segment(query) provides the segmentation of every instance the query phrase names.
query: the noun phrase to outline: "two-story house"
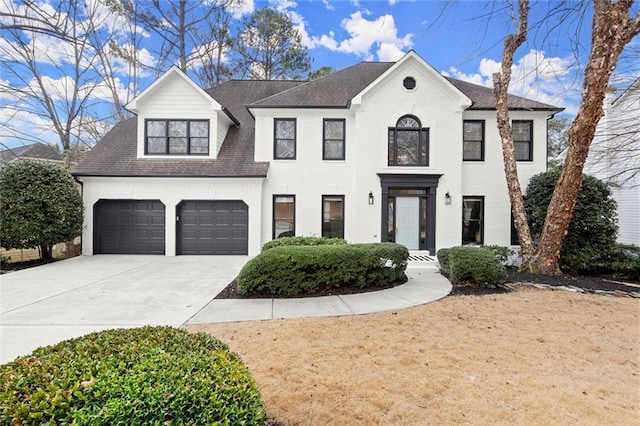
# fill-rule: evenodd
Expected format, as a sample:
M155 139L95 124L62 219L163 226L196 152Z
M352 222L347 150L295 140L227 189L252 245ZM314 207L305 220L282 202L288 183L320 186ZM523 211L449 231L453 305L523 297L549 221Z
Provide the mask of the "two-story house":
M604 114L598 124L585 167L585 173L590 174L610 184L613 197L617 203L617 209L619 232L617 240L621 243L640 246L640 175L639 170L640 156L640 78L638 78L619 95L615 88L609 88L603 104Z
M84 254L114 253L185 254L257 254L265 242L283 235L312 235L344 238L352 242L392 241L434 254L437 249L464 244L489 244L510 245L513 241L510 207L502 164L501 144L495 123L493 90L442 76L412 50L395 63L363 62L315 81L231 81L203 91L178 69L173 67L126 106L137 116L116 125L72 172L82 184L85 207ZM525 187L530 177L546 169L547 119L562 109L512 95L509 99L521 184Z

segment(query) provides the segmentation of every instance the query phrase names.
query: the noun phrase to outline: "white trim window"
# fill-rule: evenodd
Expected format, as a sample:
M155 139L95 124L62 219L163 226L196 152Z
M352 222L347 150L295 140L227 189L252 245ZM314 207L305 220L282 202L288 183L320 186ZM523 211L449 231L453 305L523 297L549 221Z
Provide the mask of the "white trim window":
M145 119L145 154L150 155L209 155L209 120L176 120L154 119Z

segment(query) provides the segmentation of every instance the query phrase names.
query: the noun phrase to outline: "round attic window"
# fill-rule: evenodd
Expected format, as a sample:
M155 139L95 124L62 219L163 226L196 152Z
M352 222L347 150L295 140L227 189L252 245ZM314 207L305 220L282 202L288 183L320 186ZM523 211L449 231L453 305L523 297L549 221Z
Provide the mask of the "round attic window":
M403 85L405 89L410 90L411 90L415 89L416 85L416 81L415 78L411 77L406 77L403 81Z

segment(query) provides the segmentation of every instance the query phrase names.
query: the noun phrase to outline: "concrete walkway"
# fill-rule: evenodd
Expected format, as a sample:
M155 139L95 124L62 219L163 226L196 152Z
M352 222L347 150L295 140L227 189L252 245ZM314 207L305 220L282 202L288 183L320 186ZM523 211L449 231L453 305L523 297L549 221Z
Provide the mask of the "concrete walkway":
M175 257L149 256L101 255L79 257L20 271L0 275L0 363L8 362L21 355L26 355L38 347L57 343L63 340L110 328L127 328L148 325L168 325L178 327L188 324L321 316L353 315L405 308L430 302L446 296L452 290L449 282L438 273L435 262L423 261L410 262L407 272L408 282L395 288L363 294L295 299L260 299L214 300L215 296L233 280L248 258L244 256L181 256Z
M214 299L193 317L184 324L195 324L291 318L357 315L406 308L423 304L440 299L449 294L452 288L450 282L439 273L435 262L411 262L407 270L408 281L404 284L390 289L358 294L348 295L326 296L311 298L271 299Z

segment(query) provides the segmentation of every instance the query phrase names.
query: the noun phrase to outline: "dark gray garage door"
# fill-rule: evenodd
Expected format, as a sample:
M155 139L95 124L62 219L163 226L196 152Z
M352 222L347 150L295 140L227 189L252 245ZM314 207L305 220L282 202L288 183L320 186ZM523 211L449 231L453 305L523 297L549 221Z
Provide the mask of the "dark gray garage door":
M99 254L165 254L165 207L161 201L157 200L100 200L94 206L94 253Z
M221 255L226 254L243 255L248 253L248 207L243 201L220 201L198 200L196 201L183 201L178 205L177 214L177 254L190 255Z

